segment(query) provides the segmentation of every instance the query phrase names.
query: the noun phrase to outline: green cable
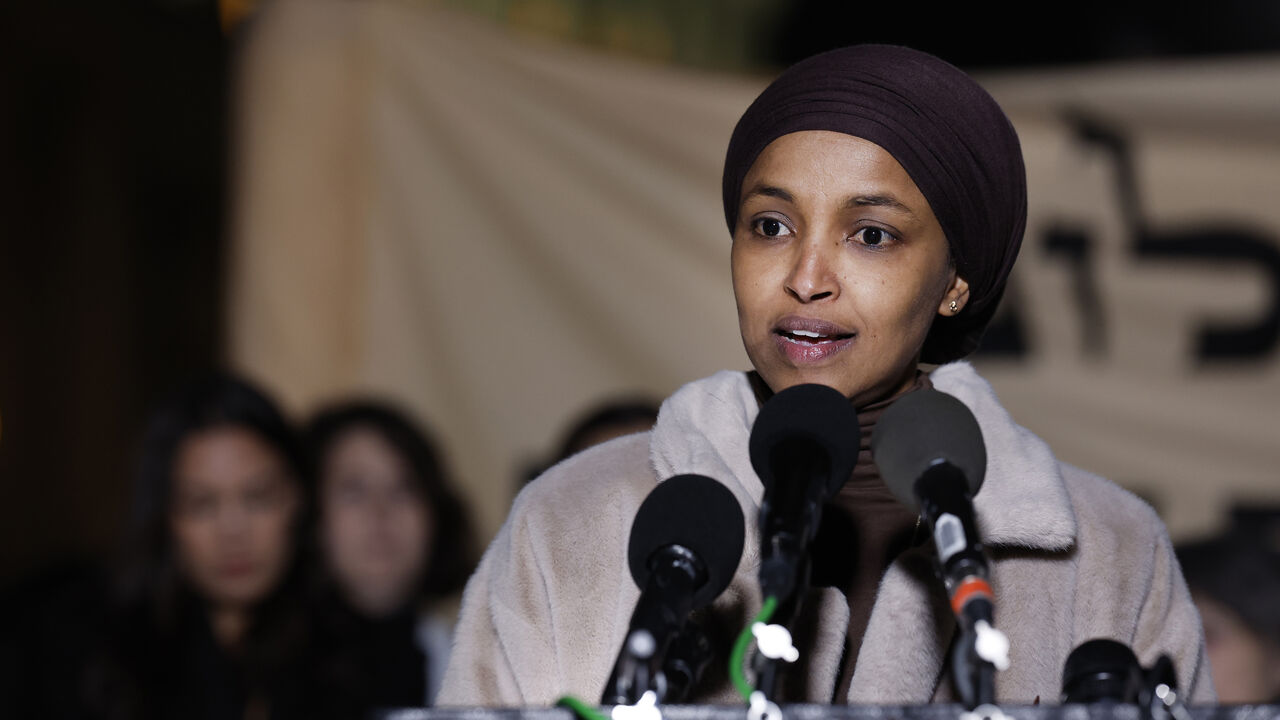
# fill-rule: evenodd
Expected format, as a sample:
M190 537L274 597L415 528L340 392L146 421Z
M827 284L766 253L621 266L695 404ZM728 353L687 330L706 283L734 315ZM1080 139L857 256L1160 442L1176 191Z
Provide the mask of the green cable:
M751 695L754 689L746 679L744 667L744 662L747 648L750 644L753 637L752 628L756 622L767 623L775 610L778 602L776 597L771 596L766 598L760 611L756 618L745 627L736 640L729 662L729 674L735 686L745 701L750 702Z
M557 706L567 708L574 712L576 716L585 720L610 720L606 715L594 707L591 706L582 700L572 696L567 695L560 698L556 703Z

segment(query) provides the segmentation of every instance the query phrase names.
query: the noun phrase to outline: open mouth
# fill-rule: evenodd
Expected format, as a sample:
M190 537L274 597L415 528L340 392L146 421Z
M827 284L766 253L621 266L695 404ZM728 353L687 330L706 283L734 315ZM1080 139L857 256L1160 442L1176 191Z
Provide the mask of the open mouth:
M853 333L825 333L811 330L795 329L787 330L779 329L774 332L784 339L796 343L815 344L836 342L853 337Z
M854 345L857 332L849 328L826 320L792 315L780 319L772 330L779 350L788 358L790 362L799 366L824 363Z

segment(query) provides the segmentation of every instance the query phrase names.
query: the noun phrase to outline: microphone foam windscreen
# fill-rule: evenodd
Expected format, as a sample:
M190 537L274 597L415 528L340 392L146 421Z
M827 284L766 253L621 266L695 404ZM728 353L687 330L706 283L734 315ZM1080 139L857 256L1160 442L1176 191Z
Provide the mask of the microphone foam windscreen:
M786 459L774 457L777 452L794 452L797 447L824 454L829 463L828 495L834 495L852 475L859 454L860 434L857 414L850 401L837 391L827 386L818 384L801 384L783 390L764 403L751 430L749 449L752 465L767 489L775 483L774 471L777 461Z
M932 389L922 389L910 393L897 400L883 413L872 434L871 446L874 460L884 482L899 500L914 510L919 510L914 491L915 482L931 466L940 460L946 461L960 470L968 482L970 493L976 495L984 479L986 467L985 444L978 424L971 411L954 396Z
M648 563L654 552L669 545L679 545L690 551L705 565L708 581L694 594L694 607L699 608L709 604L728 586L741 559L745 541L745 521L741 507L731 491L719 482L705 476L687 474L674 476L658 484L642 503L634 519L629 540L628 561L631 573L638 586L643 589L648 582L650 571Z
M1130 687L1133 674L1142 670L1139 661L1131 648L1115 639L1096 638L1085 642L1073 649L1065 661L1063 672L1063 694L1067 702L1094 702L1105 699L1121 702L1136 702L1135 688Z

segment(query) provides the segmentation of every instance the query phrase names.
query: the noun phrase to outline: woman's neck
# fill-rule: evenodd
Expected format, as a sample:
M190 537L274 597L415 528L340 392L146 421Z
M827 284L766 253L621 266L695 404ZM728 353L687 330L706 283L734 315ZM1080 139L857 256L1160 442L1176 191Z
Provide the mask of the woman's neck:
M866 410L882 410L903 395L922 387L932 387L927 374L916 365L912 365L900 379L886 385L884 389L865 393L850 399L860 413ZM776 393L756 370L751 370L746 374L758 404L763 405Z
M215 640L219 646L227 650L234 650L239 647L246 631L249 620L249 613L245 608L237 606L222 606L212 608L210 612L210 626Z

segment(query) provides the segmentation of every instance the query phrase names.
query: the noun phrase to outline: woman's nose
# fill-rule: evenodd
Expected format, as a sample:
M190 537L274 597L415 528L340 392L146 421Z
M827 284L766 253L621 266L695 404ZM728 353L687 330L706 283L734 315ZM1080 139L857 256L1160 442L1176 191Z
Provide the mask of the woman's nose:
M786 291L802 303L808 303L830 298L833 299L839 295L839 286L831 255L832 249L817 241L808 241L797 244L797 252L792 269L786 280Z
M375 520L377 525L381 526L386 524L393 515L398 505L397 500L393 497L383 495L376 498L370 504L370 514Z
M217 525L218 530L224 538L235 537L243 534L249 525L249 511L239 503L226 503L218 514Z

